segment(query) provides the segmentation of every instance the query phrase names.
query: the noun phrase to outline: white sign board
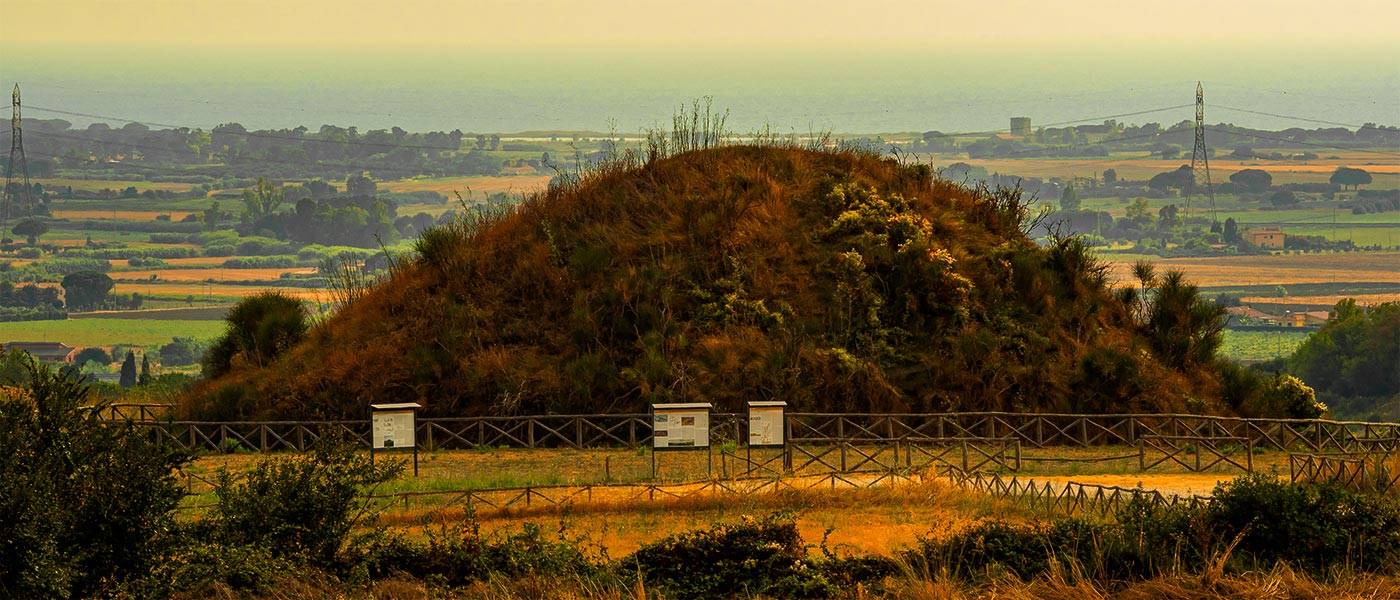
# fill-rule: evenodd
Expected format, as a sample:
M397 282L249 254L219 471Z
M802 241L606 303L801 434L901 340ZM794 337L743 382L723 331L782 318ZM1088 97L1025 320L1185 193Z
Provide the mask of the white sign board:
M705 448L709 446L709 416L711 405L707 403L690 403L686 404L658 404L653 406L653 449L663 449Z
M374 449L413 448L416 444L415 435L415 413L411 410L404 411L377 411L372 414L372 443Z
M785 427L784 420L785 402L751 402L749 406L748 433L748 445L753 446L784 446L784 439Z

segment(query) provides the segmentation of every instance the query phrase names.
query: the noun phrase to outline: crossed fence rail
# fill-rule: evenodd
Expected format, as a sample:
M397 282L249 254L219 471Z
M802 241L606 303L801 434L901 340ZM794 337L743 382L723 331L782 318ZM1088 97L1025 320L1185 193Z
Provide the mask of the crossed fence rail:
M981 412L922 414L864 414L788 413L788 444L815 446L848 443L853 445L882 444L920 445L932 440L982 439L991 440L1011 438L1030 448L1054 447L1137 446L1145 440L1194 439L1244 439L1252 448L1320 453L1335 452L1348 453L1384 447L1400 452L1400 424L1315 420L1254 419L1195 415L1093 415ZM651 443L651 422L648 413L628 414L556 415L494 417L419 418L416 431L420 446L427 451L489 447L546 448L642 447ZM111 418L131 421L172 443L195 451L270 451L307 449L326 429L338 431L369 445L369 420L208 422L147 419L155 409L124 408ZM711 441L716 444L746 440L746 414L714 413L711 420Z
M1091 514L1102 516L1115 514L1133 501L1145 501L1155 507L1191 506L1198 507L1207 500L1207 496L1165 494L1155 490L1070 482L1059 484L1019 478L1015 476L1005 477L997 473L969 472L947 467L939 473L962 489L1025 503L1033 509L1070 514Z
M626 503L642 501L675 500L714 496L750 496L785 491L804 491L822 489L865 489L923 481L922 476L916 473L891 471L862 477L852 474L830 473L792 477L738 477L727 479L709 479L683 482L599 483L573 485L568 484L450 490L414 491L368 494L361 498L386 508L397 504L406 510L414 503L428 505L440 510L458 507L471 510L488 509L498 511L565 507L576 503L601 501ZM208 510L213 504L188 504L176 509L183 512ZM212 483L209 479L200 477L201 482Z
M1387 494L1400 492L1400 456L1391 452L1370 452L1362 453L1325 455L1321 454L1289 453L1290 481L1337 485L1355 491Z

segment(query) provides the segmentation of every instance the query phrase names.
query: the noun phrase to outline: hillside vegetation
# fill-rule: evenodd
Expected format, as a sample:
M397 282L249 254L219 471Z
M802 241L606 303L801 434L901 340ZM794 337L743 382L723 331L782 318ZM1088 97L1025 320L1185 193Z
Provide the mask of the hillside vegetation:
M629 156L577 177L567 177L508 212L462 220L427 231L417 243L418 255L377 286L347 296L346 306L273 360L231 361L228 373L201 386L186 399L185 412L206 417L362 417L370 401L421 401L430 415L638 411L655 401L709 401L721 410L737 410L748 400L779 399L809 411L1055 410L1060 411L1233 411L1220 396L1214 352L1219 343L1219 311L1176 275L1138 271L1141 288L1110 289L1102 266L1073 238L1039 247L1026 236L1027 205L1017 192L965 188L938 178L930 169L860 152L765 146L724 146L641 160Z

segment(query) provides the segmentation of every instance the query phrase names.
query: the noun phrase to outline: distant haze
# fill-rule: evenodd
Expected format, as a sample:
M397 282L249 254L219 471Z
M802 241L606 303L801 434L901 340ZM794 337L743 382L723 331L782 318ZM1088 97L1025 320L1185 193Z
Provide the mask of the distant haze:
M779 133L1005 129L1008 116L1027 115L1037 124L1139 111L1192 102L1195 80L1204 80L1209 103L1345 123L1400 124L1400 2L1345 1L1322 4L1294 2L867 2L669 3L611 0L572 2L228 2L5 0L0 5L0 83L21 82L30 116L86 124L91 118L44 112L43 108L205 128L233 120L252 128L336 125L361 127L507 132L537 129L588 129L629 133L667 122L677 104L705 94L732 112L730 127L742 131L770 125ZM1270 128L1323 125L1209 107L1207 120ZM1187 108L1119 119L1170 124L1193 116Z

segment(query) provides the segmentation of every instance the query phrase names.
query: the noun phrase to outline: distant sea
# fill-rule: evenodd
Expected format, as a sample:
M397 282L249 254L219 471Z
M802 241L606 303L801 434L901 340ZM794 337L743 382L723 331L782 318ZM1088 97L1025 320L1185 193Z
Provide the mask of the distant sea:
M250 128L353 126L365 130L397 126L412 131L517 132L535 130L590 130L632 135L649 127L668 126L676 108L694 98L711 95L717 108L729 110L729 129L746 133L768 125L777 133L872 133L939 130L944 132L1006 129L1011 116L1028 116L1038 125L1069 121L1095 122L1117 115L1193 103L1196 80L1205 82L1208 121L1274 129L1330 126L1300 118L1354 125L1370 122L1400 126L1400 60L1367 52L1364 60L1349 56L1226 61L1169 53L1144 59L1093 51L962 55L955 53L898 54L880 52L790 56L746 56L742 52L667 56L553 53L532 57L379 55L341 55L331 51L272 53L253 56L128 50L44 52L6 47L0 54L0 77L6 90L18 79L30 118L62 118L80 126L99 119L118 124L131 120L203 128L234 121ZM1169 124L1194 117L1188 106L1165 111L1118 117L1120 122ZM102 119L47 112L46 108L115 118ZM1286 116L1280 117L1230 110L1224 106Z

